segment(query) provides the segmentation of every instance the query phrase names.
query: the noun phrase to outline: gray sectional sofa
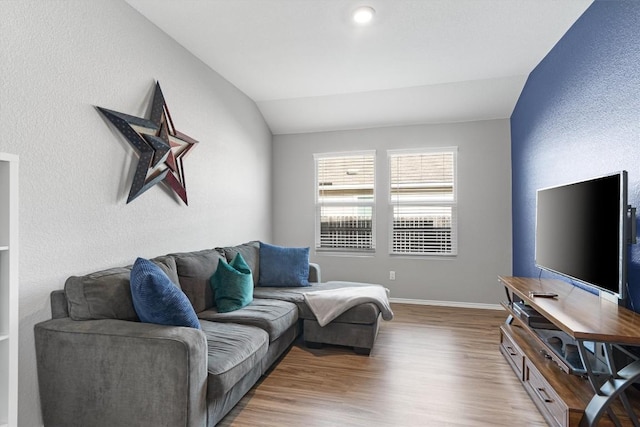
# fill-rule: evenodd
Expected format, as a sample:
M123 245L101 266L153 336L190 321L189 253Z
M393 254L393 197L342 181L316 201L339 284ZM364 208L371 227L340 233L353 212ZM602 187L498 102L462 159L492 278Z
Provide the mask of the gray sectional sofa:
M68 279L63 289L51 293L52 319L34 326L39 387L44 425L48 427L189 426L215 426L287 350L301 334L309 346L328 344L351 346L358 352L368 354L375 341L381 317L380 309L373 303L358 304L322 328L303 300L304 291L345 287L344 282L320 283L320 267L310 263L308 287L254 288L252 303L241 309L226 313L218 313L209 280L222 258L229 262L239 251L253 271L256 285L259 265L259 241L236 246L165 255L152 260L187 296L198 317L201 329L140 322L133 306L129 282L131 266L110 269Z

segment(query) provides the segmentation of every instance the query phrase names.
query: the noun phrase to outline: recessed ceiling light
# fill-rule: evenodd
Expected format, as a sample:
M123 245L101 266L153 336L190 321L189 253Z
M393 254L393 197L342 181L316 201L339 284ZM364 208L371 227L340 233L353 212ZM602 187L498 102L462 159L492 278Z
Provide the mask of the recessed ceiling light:
M353 16L353 20L358 24L362 25L367 24L371 22L375 14L375 10L369 6L361 6L354 11Z

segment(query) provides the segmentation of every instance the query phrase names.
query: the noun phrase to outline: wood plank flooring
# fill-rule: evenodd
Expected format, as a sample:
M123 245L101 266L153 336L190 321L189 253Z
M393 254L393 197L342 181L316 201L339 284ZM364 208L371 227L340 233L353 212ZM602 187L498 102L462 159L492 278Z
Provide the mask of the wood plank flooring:
M378 338L370 357L355 355L350 348L330 346L317 350L308 349L301 343L296 343L274 369L255 386L221 422L219 426L300 426L317 427L350 426L461 426L543 426L547 425L499 351L499 326L507 316L504 311L398 304L393 304L394 320L382 323Z

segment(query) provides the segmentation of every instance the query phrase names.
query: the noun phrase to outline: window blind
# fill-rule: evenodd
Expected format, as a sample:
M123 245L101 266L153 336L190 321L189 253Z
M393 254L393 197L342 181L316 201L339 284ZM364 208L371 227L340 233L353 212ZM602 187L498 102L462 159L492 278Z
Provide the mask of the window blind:
M390 206L390 253L395 254L424 255L457 255L457 209L456 186L456 148L449 149L414 151L389 151L389 184Z
M375 189L375 151L366 152L327 154L315 154L316 176L316 249L334 251L371 251L375 250L374 219Z

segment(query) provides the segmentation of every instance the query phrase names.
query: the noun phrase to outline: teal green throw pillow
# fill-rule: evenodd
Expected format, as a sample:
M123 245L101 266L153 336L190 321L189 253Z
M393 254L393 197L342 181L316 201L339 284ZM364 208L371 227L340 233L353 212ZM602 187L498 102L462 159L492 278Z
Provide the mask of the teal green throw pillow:
M254 287L252 272L240 253L238 253L228 265L223 259L219 261L217 269L210 279L218 312L223 313L234 311L244 307L253 301L253 285Z

